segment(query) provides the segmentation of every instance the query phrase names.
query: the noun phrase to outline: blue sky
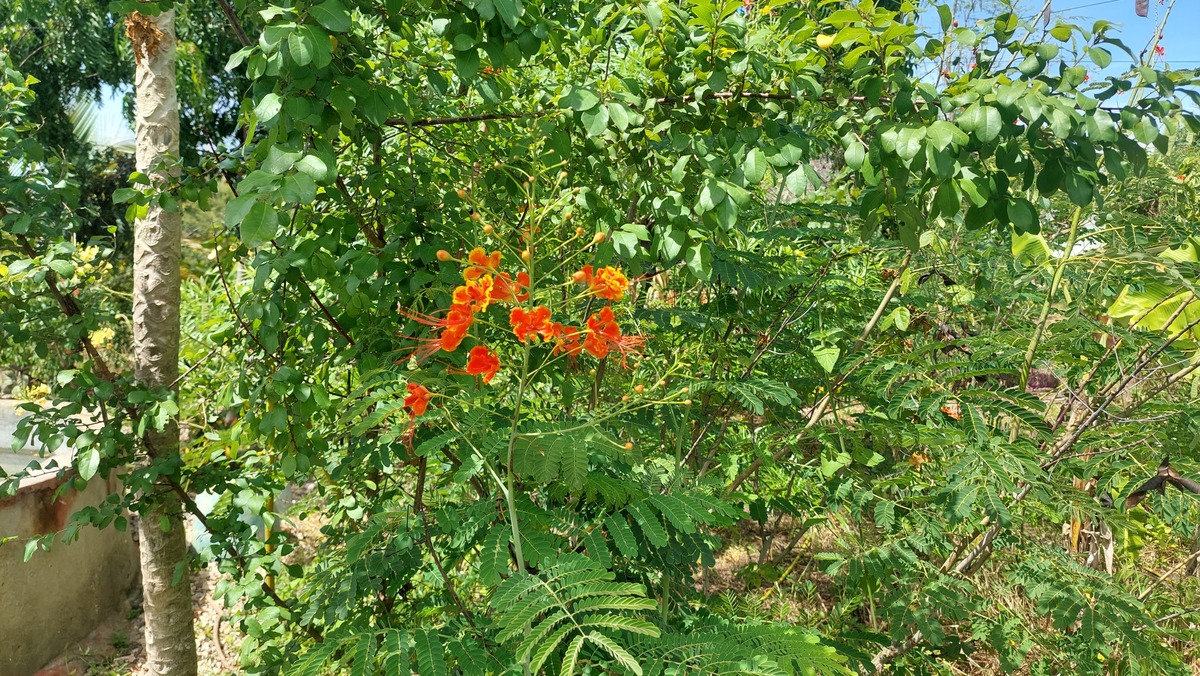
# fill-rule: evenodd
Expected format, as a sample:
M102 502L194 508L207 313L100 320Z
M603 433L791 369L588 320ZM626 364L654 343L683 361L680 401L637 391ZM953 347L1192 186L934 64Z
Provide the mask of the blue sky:
M1135 15L1135 0L1051 0L1052 11L1065 21L1089 28L1095 20L1104 19L1120 24L1118 36L1136 55L1147 45L1173 0L1149 0L1149 17L1143 18ZM1173 69L1187 69L1200 67L1200 42L1195 34L1200 28L1200 4L1195 0L1175 0L1159 43L1165 48L1164 63ZM1114 67L1121 65L1130 66L1130 60L1127 56L1114 54ZM1164 67L1162 63L1156 62L1157 67Z

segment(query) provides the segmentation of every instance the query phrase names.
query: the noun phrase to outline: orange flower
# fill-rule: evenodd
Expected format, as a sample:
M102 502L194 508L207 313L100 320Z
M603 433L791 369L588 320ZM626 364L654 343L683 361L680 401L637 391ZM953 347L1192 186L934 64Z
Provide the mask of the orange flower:
M556 344L553 353L558 354L566 353L571 356L575 356L581 353L583 349L583 345L580 341L581 332L579 328L571 326L565 326L559 322L555 322L550 325L548 332L550 338L553 338Z
M614 301L619 301L623 300L628 281L624 274L617 268L608 266L594 272L592 265L586 265L573 277L578 281L582 281L588 284L592 293L598 297Z
M466 369L466 373L473 375L482 375L484 384L490 383L500 367L500 363L498 357L490 350L486 347L481 345L477 345L470 351Z
M490 255L485 253L484 249L480 247L476 247L469 252L468 257L468 266L464 271L464 279L469 282L474 280L484 275L493 274L497 271L502 256L500 251L493 251Z
M606 306L598 313L593 314L588 320L588 333L583 342L583 348L597 358L602 359L606 357L611 349L618 351L621 355L623 365L628 354L638 352L644 342L644 338L640 336L629 336L623 335L611 308Z
M438 341L440 349L444 350L448 352L452 352L457 349L461 342L465 337L467 331L454 328L448 328L443 331Z
M487 309L492 300L494 281L490 275L483 275L473 280L469 281L464 285L456 287L452 296L454 304L461 304L469 306L472 312L481 312Z
M526 341L530 334L540 334L544 337L550 332L549 319L551 315L550 309L540 305L529 312L519 307L513 308L510 314L510 323L514 333L520 341Z
M474 320L470 307L464 304L456 304L451 306L445 317L441 319L407 310L401 310L402 314L418 322L442 330L438 338L426 338L418 340L420 344L415 350L418 361L423 361L439 351L454 351L465 337L468 330Z
M530 278L527 272L519 272L515 282L507 272L500 272L493 281L491 296L492 302L523 302L529 298L528 288L530 284Z
M413 417L423 415L426 411L431 395L430 391L423 386L415 383L408 383L407 387L409 394L404 401L404 405L411 410Z
M621 332L610 307L605 307L598 313L594 314L587 319L588 333L582 347L597 358L602 359L606 357L609 351L610 344L620 340Z

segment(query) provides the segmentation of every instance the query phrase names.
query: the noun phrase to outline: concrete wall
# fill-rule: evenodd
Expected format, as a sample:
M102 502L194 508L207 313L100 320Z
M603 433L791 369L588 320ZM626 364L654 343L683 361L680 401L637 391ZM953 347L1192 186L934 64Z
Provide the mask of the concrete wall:
M0 676L29 676L63 652L67 647L87 636L100 622L122 607L137 579L137 555L130 530L83 528L78 539L68 545L57 540L48 552L38 550L27 564L22 562L25 538L61 530L72 513L85 506L97 505L116 488L116 482L93 479L81 494L69 489L60 496L56 494L63 481L51 475L21 487L14 496L0 500L0 540L13 536L19 539L0 545Z

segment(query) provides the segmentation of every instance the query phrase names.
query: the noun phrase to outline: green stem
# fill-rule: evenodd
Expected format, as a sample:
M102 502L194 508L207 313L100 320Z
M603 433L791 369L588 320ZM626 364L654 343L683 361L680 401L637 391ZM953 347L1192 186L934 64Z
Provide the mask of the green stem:
M529 343L524 343L522 368L511 427L508 447L505 490L512 532L512 540L517 562L518 570L522 573L526 572L520 535L519 519L515 502L515 447L523 399L528 381L528 373L530 350Z
M1077 207L1073 213L1065 249L1054 270L1050 286L1041 310L1035 333L1027 349L1024 359L1020 376L1020 387L1022 391L1026 388L1028 377L1031 370L1034 357L1045 332L1051 308L1063 276L1066 265L1071 257L1077 239L1078 229L1082 214L1082 207Z

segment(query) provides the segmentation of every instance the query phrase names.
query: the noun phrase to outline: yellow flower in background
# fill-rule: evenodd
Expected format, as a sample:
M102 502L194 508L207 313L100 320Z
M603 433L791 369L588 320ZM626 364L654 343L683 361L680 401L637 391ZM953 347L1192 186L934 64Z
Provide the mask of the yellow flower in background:
M50 394L50 390L47 384L39 384L27 389L24 396L25 399L39 405L45 405Z
M93 345L99 348L108 347L115 337L115 331L109 327L105 327L90 333L89 338Z
M89 246L78 250L76 254L77 264L75 276L81 283L91 277L98 277L107 273L112 269L112 265L107 261L99 258L101 251L98 246Z

